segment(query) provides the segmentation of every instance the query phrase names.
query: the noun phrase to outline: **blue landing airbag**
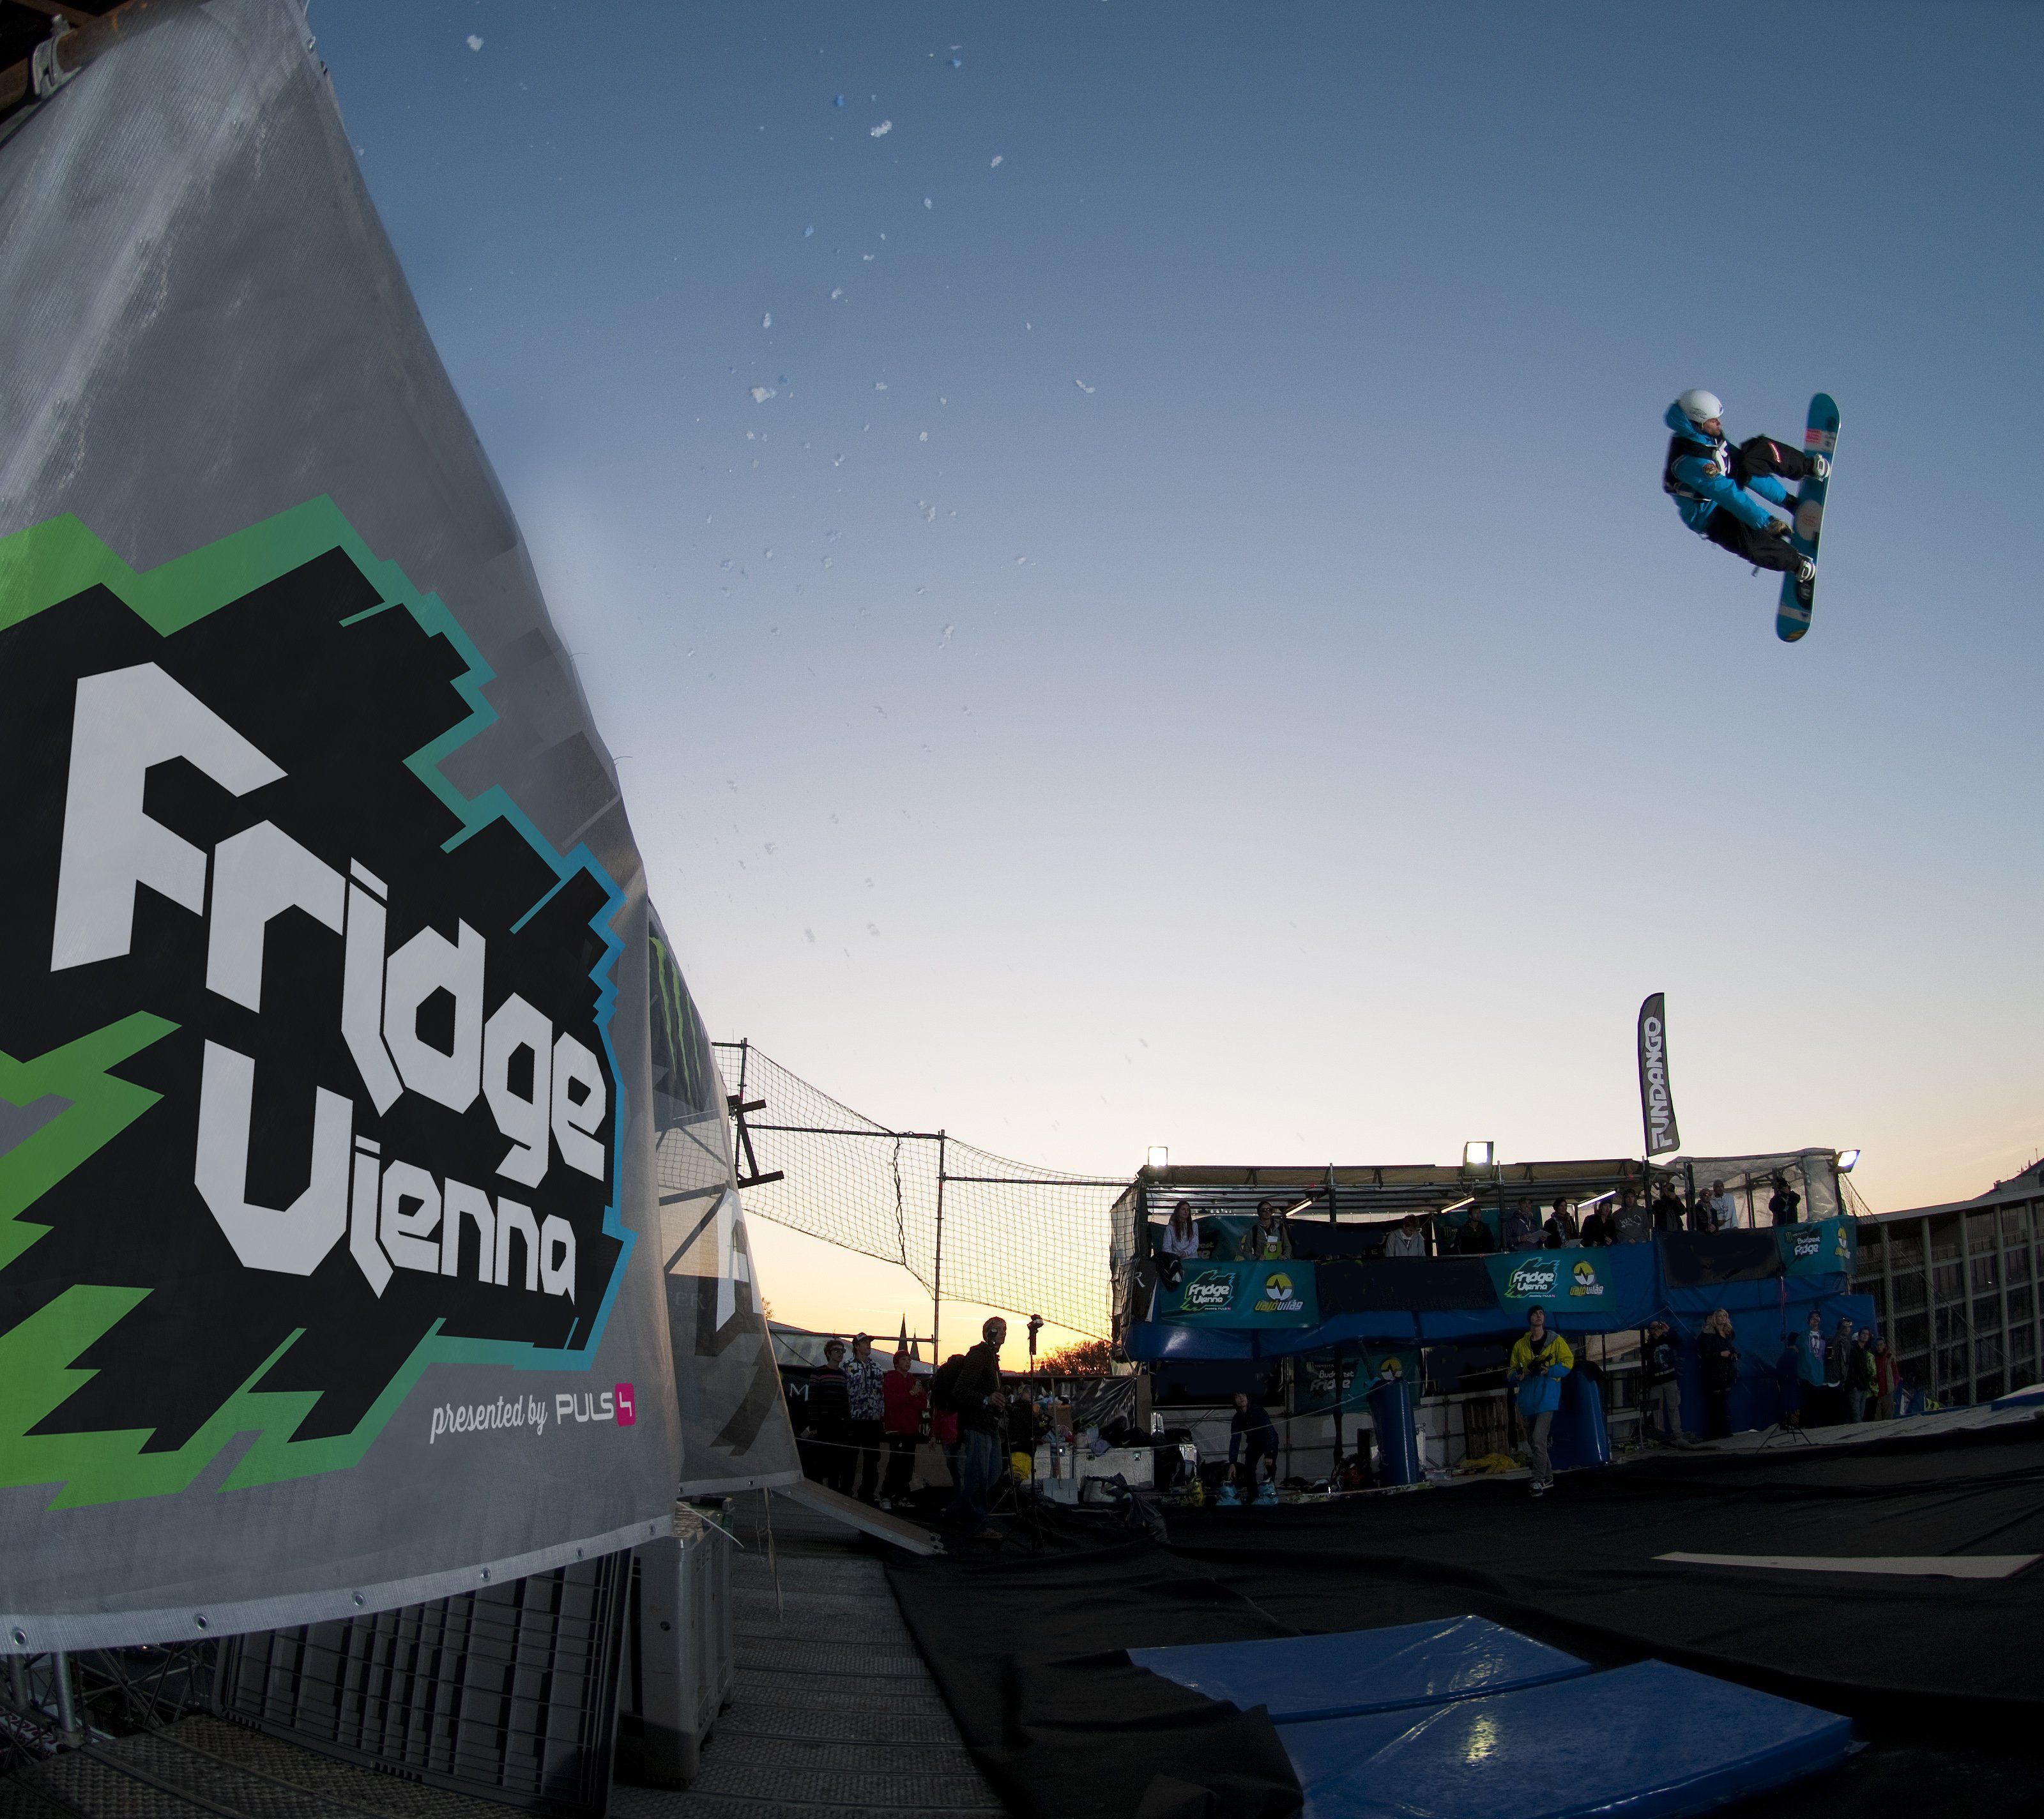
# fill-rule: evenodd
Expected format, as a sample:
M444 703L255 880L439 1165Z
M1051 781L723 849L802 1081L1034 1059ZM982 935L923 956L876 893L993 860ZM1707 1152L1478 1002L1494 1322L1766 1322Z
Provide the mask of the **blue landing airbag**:
M1305 1819L1660 1819L1702 1813L1835 1764L1854 1748L1848 1720L1731 1683L1651 1661L1603 1674L1450 1702L1432 1709L1288 1725L1281 1733L1306 1794Z
M1476 1616L1348 1633L1129 1651L1133 1663L1208 1696L1246 1709L1263 1705L1278 1724L1410 1708L1544 1683L1589 1673L1588 1664Z

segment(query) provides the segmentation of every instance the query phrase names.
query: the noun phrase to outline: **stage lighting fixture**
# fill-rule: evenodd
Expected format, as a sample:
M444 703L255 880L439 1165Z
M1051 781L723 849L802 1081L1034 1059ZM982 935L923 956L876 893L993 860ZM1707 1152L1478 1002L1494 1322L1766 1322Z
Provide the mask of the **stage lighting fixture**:
M1463 1167L1466 1171L1489 1169L1493 1164L1495 1145L1492 1141L1471 1141L1465 1144Z
M1169 1152L1166 1146L1151 1146L1147 1149L1147 1165L1151 1169L1162 1170L1169 1168Z
M1839 1173L1849 1173L1853 1170L1860 1157L1861 1151L1856 1148L1839 1153L1837 1160L1837 1167Z

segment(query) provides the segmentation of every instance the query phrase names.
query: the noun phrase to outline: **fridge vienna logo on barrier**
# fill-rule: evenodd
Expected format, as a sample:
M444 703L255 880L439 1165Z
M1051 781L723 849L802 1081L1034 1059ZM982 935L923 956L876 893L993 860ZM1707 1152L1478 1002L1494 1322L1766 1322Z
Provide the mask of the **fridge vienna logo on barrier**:
M1504 1294L1509 1299L1539 1299L1553 1296L1556 1293L1557 1272L1555 1264L1543 1260L1527 1262L1512 1267L1507 1277Z
M10 973L0 1021L0 1483L63 1483L64 1502L180 1490L236 1437L252 1433L225 1487L351 1465L431 1361L588 1365L631 1247L615 1205L620 1086L609 1039L620 892L584 848L563 858L500 788L466 796L439 767L496 718L482 692L493 675L446 607L373 555L324 499L144 574L130 570L74 519L59 519L0 540L0 746L10 882L0 907Z
M1208 1269L1188 1280L1181 1295L1181 1309L1186 1312L1224 1312L1232 1306L1235 1291L1235 1277L1230 1271Z

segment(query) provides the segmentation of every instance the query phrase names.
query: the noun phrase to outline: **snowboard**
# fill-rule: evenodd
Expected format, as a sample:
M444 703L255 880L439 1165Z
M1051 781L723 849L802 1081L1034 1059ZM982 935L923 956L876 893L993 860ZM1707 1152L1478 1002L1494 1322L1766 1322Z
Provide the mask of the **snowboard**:
M1808 474L1800 482L1793 516L1791 543L1799 555L1817 557L1828 483ZM1828 462L1834 461L1840 422L1838 405L1828 394L1820 393L1812 397L1807 415L1804 443L1805 455L1823 455ZM1777 638L1787 643L1800 639L1808 631L1814 601L1815 580L1810 584L1810 599L1799 597L1794 575L1784 574L1777 616Z

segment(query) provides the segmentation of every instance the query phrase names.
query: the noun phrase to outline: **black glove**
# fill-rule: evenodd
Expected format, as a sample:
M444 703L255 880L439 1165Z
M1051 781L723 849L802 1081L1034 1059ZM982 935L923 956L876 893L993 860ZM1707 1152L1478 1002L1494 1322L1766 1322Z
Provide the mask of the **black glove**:
M1767 533L1784 541L1790 540L1792 534L1792 525L1788 521L1771 518L1765 528Z

